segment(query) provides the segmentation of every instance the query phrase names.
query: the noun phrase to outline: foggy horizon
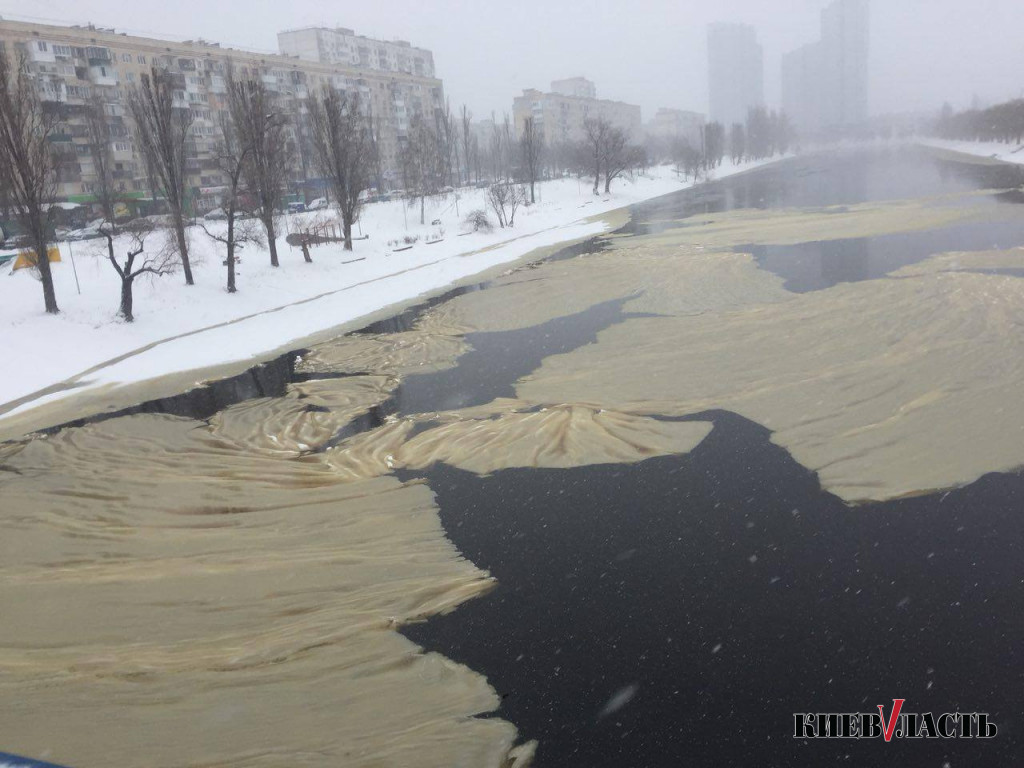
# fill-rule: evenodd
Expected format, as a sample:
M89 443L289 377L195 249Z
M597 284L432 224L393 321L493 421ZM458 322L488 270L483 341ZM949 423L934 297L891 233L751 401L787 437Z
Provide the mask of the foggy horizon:
M45 17L21 14L13 3L0 2L0 15L12 19L64 25L91 23L129 33L183 40L200 38L258 52L276 52L278 31L307 26L348 27L360 35L387 40L401 39L433 52L437 73L453 106L467 104L477 119L511 111L513 98L529 87L547 91L552 80L583 75L597 84L598 97L641 105L645 123L662 107L708 113L707 26L718 21L753 25L764 51L765 99L770 107L780 106L781 55L819 38L820 12L831 0L797 0L784 13L747 0L726 0L712 8L654 0L631 5L627 16L616 1L600 0L586 10L587 33L581 33L582 13L571 3L548 4L527 0L512 11L521 34L509 34L499 6L459 1L434 3L430 8L403 0L382 6L357 6L331 11L321 3L299 0L290 4L223 2L214 7L186 0L169 8L159 3L115 0L93 4L87 15L71 0L49 2ZM947 101L959 110L970 106L975 96L985 105L1022 96L1018 73L1024 65L1024 50L1013 41L1018 4L1007 0L988 0L969 8L951 0L937 0L924 7L910 0L871 3L869 110L871 115L938 110Z

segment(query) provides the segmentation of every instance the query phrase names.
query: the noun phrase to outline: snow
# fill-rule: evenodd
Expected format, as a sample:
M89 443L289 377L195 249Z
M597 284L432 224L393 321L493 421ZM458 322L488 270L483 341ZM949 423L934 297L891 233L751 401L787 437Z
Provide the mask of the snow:
M454 200L428 201L424 226L419 225L419 205L406 207L399 201L366 205L359 226L371 238L354 243L355 252L345 253L339 243L310 248L314 264L304 263L300 250L286 244L285 234L320 214L297 214L286 217L278 243L280 268L271 268L267 251L247 246L237 267L237 294L226 293L222 248L196 226L189 229L195 286L186 287L180 273L160 278L140 277L135 284L134 324L118 320L120 281L107 260L104 240L59 243L63 261L52 265L60 315L45 315L38 278L28 270L0 273L0 349L6 374L0 378L0 420L88 389L153 379L172 372L194 370L230 362L251 360L313 334L357 319L385 307L438 291L454 282L524 256L537 248L601 233L608 225L590 217L691 186L666 166L652 169L645 177L615 181L611 195L594 196L586 180L564 179L538 184L538 204L518 210L514 228L459 236L466 229L462 222L469 210L484 208L485 190L460 189L457 215ZM713 173L717 179L762 165L769 160L734 166L727 160ZM420 237L412 249L394 252L406 236ZM73 380L75 388L47 394L45 388ZM443 232L443 241L426 244ZM125 242L115 250L123 258Z
M935 138L922 138L917 140L919 144L930 147L1016 164L1024 164L1024 145L1011 144L992 142L979 142L941 139Z

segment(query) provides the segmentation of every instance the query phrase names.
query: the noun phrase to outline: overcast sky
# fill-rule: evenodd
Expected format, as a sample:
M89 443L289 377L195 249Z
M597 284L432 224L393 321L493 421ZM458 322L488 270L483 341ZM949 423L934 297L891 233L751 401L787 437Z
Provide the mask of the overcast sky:
M580 3L569 0L333 0L44 0L29 3L0 0L0 13L11 18L64 23L93 23L135 33L157 34L180 39L201 37L228 45L273 51L278 30L311 25L346 26L361 34L388 39L400 38L433 50L438 73L454 106L466 102L477 116L511 110L511 99L527 86L547 89L551 80L582 74L596 82L599 96L641 104L645 121L661 106L708 111L706 28L711 21L741 21L756 26L765 53L766 97L773 106L780 100L780 55L818 37L820 11L829 0L589 0ZM936 108L946 99L958 107L968 106L974 93L986 103L1024 95L1024 0L872 0L871 102L873 113Z

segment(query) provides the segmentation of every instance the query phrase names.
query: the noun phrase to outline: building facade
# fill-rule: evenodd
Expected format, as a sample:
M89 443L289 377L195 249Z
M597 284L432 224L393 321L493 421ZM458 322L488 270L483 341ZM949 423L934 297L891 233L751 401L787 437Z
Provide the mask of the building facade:
M763 52L753 27L741 24L718 23L708 26L708 47L710 120L723 124L728 129L733 123L745 123L749 109L764 105Z
M584 123L589 118L604 118L613 125L624 130L632 141L638 141L642 135L641 110L639 106L616 101L597 99L594 84L581 77L566 81L554 81L551 92L545 93L535 89L525 89L522 95L514 99L513 110L516 136L521 136L526 119L532 117L548 146L569 141L579 141L585 137ZM555 85L570 90L582 90L595 96L582 96L555 91Z
M802 135L815 135L821 130L824 117L824 113L821 107L822 101L824 54L822 43L818 42L803 46L782 56L782 108L791 123Z
M551 84L551 91L557 94L581 98L596 99L597 97L596 85L591 81L583 77L575 77L562 80L553 81Z
M278 47L282 54L306 60L347 67L431 78L435 76L433 54L429 50L414 47L407 41L382 41L355 34L352 29L340 28L309 27L278 33Z
M220 139L219 118L226 105L226 76L230 67L242 77L259 77L273 94L278 107L288 118L297 150L293 181L296 188L320 175L313 166L308 132L306 103L311 94L325 87L359 95L374 127L383 177L398 179L400 150L413 115L422 114L432 123L444 100L441 80L404 72L312 61L291 55L257 53L224 47L202 40L173 42L130 35L96 27L66 27L0 20L0 43L9 57L23 51L43 101L61 106L62 122L55 139L63 158L58 195L64 201L94 203L96 179L86 124L87 111L100 106L106 115L112 137L113 183L122 199L157 197L149 173L135 142L126 100L130 90L155 68L168 72L176 85L175 107L191 111L193 121L188 144L187 188L190 207L198 213L218 205L224 181L218 169L215 154Z
M666 108L660 108L655 115L644 127L645 135L652 138L670 140L680 138L686 141L693 148L701 148L701 131L706 122L705 115L697 112Z
M804 135L811 136L826 131L834 132L863 124L868 120L869 0L836 0L821 12L821 40L784 55L782 70L783 106L794 126Z

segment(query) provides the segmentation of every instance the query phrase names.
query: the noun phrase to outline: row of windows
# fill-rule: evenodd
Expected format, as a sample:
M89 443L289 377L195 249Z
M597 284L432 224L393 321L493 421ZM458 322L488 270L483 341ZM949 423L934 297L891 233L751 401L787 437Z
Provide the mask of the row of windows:
M80 48L73 48L69 45L53 44L52 51L55 55L67 57L75 56L103 59L110 58L109 49L97 47L90 47L84 50ZM49 52L50 48L49 42L41 41L35 41L36 49L41 52ZM121 61L125 63L132 63L134 59L132 53L121 53ZM145 54L139 54L136 61L140 64L146 64L147 60Z

